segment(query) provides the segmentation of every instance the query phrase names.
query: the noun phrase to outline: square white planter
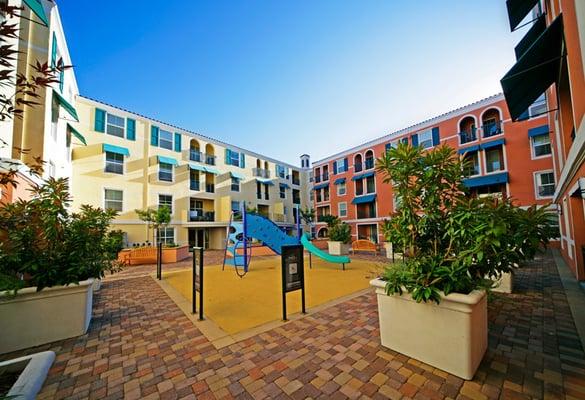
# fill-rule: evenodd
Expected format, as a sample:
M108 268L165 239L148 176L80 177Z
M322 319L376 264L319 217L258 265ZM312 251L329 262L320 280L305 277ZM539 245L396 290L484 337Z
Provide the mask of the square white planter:
M93 292L93 279L80 282L78 285L58 286L46 288L37 293L35 287L21 289L15 296L7 292L0 292L0 349L0 354L31 347L84 334L88 329L92 314Z
M513 291L513 280L514 276L512 272L508 272L510 273L503 273L500 278L492 289L494 292L505 293L512 293Z
M22 371L16 381L7 393L8 398L13 398L21 400L34 400L41 389L51 366L54 361L56 356L53 351L45 351L6 361L0 362L0 371L6 371L15 372Z
M385 281L374 279L369 283L376 288L380 327L381 342L383 346L465 379L472 379L486 351L488 338L487 325L487 297L485 291L475 291L467 295L455 293L441 297L441 303L416 303L409 294L387 296L385 290Z
M349 254L350 244L345 244L341 242L337 241L328 241L328 250L329 254L334 255L347 255Z

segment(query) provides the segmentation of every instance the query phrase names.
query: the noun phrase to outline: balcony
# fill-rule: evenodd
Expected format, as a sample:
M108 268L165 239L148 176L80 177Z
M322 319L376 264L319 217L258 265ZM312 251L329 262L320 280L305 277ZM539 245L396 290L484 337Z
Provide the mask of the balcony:
M253 174L255 177L259 177L269 179L270 177L270 171L266 169L258 168L253 168Z
M201 162L201 161L203 158L203 153L198 150L192 149L190 149L189 158L192 161Z
M314 177L315 183L320 183L321 181L321 176L319 175L315 175L315 179Z
M501 121L495 121L497 122L493 122L482 125L483 137L486 138L494 136L502 133L501 125Z
M190 183L190 190L199 191L200 191L200 181L195 180L191 180Z
M212 155L210 155L206 154L205 159L205 163L208 165L212 165L212 166L216 165L216 156Z
M324 222L327 217L329 217L329 214L326 214L322 215L318 215L317 218L317 222Z
M465 144L477 140L476 130L475 128L470 131L464 131L459 133L460 141L461 144Z
M354 170L355 172L359 172L362 171L363 167L362 168L362 163L355 163L354 166Z
M214 184L209 183L207 184L206 185L206 190L204 190L208 193L213 193L215 192L215 188Z
M324 181L328 181L329 180L329 176L328 172L324 172L322 176L322 180Z
M189 215L189 221L192 222L211 222L215 220L215 213L212 211L204 211L200 209L195 209L197 210L190 210Z
M300 185L300 178L293 175L292 179L292 183L295 185Z
M374 168L374 159L372 158L365 160L365 167L366 171L368 169Z

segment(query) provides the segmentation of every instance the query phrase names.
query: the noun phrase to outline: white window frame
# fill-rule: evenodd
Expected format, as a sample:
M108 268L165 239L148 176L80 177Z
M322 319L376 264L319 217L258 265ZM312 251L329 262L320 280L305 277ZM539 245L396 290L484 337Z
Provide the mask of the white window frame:
M173 132L166 130L161 128L160 130L159 128L159 138L158 136L159 145L158 147L168 150L171 150L171 152L174 148L174 136ZM163 132L166 133L168 133L170 136L170 148L164 147L161 145L162 141ZM168 142L168 140L165 140L165 142Z
M424 149L428 149L433 147L433 140L432 129L427 129L429 130L422 131L417 133L418 145L418 146L423 148ZM427 135L428 133L429 137L430 138L423 140L425 141L421 140L421 135ZM430 141L430 145L428 146L423 146L422 144Z
M375 174L374 176L366 178L363 178L363 183L364 195L368 195L377 193L377 187ZM368 188L367 181L369 178L372 178L374 183L374 189L372 192L368 192Z
M159 227L157 230L156 235L156 239L157 243L162 242L160 243L167 244L167 237L166 233L169 231L172 231L172 241L169 243L175 243L176 245L176 230L174 226L167 226L163 227ZM161 237L160 233L162 229L166 232L164 236L165 240L161 241Z
M229 154L230 156L228 160L228 165L239 167L241 167L241 152L236 151L229 149ZM236 156L238 157L234 158L234 154L238 155Z
M554 195L554 191L553 189L553 194L546 196L542 196L539 192L539 188L543 186L542 184L541 175L546 174L552 174L554 182L554 189L556 189L557 182L556 181L556 177L554 176L554 172L551 168L550 170L546 170L536 171L533 173L534 179L533 178L534 183L535 197L537 199L549 199L553 197ZM551 184L546 184L547 186Z
M122 158L122 164L121 162L122 167L122 171L120 174L116 172L108 171L107 170L108 162L107 157L107 153L110 153L120 155L117 153L105 151L104 152L104 173L118 175L124 175L126 171L125 168L126 165L125 160L125 156L121 154ZM118 164L115 162L110 161L110 163Z
M347 186L346 182L344 182L337 185L337 195L339 196L343 196L347 194ZM341 190L342 189L344 190Z
M537 159L548 158L552 156L552 146L550 138L550 133L546 133L546 134L537 135L530 138L530 142L531 152L532 159ZM548 138L548 144L550 148L550 153L538 156L536 155L534 138L538 137L540 136L547 136ZM540 144L541 147L544 144Z
M486 175L503 172L507 170L506 167L504 148L502 144L501 146L497 146L486 149L483 150L483 164L484 170ZM499 147L501 150L502 157L501 158L500 167L502 167L498 170L490 171L489 172L487 167L488 165L487 151L497 150Z
M286 199L286 186L283 184L279 184L279 198L282 199Z
M528 110L529 118L532 118L544 115L548 109L546 93L543 93L542 95L529 106ZM536 109L541 106L544 106L544 110L539 112L533 109Z
M338 204L338 216L341 217L347 217L348 210L346 202L341 202L339 203ZM342 213L342 205L344 206L345 212L346 213Z
M106 111L105 122L105 133L111 136L122 138L126 138L126 118L116 114L112 113ZM120 126L113 124L109 123L108 119L109 115L115 118L120 118L122 121L122 126ZM114 128L122 129L122 135L120 136L109 132L108 130L109 126L116 127Z
M103 209L106 210L109 208L106 205L107 200L106 199L106 191L117 191L122 193L121 208L121 210L115 210L121 213L124 212L124 190L122 189L108 187L104 187L103 190L103 194L102 198L103 204ZM117 200L108 200L111 201L119 201Z
M467 178L480 176L482 173L482 158L479 150L471 152L470 152L467 154L476 153L477 157L477 159L478 173L473 175L469 175ZM487 163L485 167L486 169L487 172ZM464 161L464 156L463 159L462 161ZM499 172L501 171L496 171Z
M174 183L175 174L174 173L174 166L175 165L162 162L163 163L159 162L158 165L158 170L157 177L159 182ZM161 180L160 177L161 168L161 164L170 165L171 167L171 180L169 181L165 180Z
M166 205L168 206L170 210L170 214L172 215L174 210L173 203L174 203L174 199L172 194L164 193L159 193L158 196L158 208L162 207L160 206L162 205ZM160 197L161 196L169 196L171 201L171 202L170 206L166 204L161 204Z
M231 177L230 188L231 191L234 192L240 192L241 189L240 180L239 178ZM233 188L238 188L236 189Z
M349 170L345 168L345 158L341 158L341 159L336 160L336 174L344 173L348 171ZM341 165L341 169L340 167ZM349 166L348 167L349 169Z

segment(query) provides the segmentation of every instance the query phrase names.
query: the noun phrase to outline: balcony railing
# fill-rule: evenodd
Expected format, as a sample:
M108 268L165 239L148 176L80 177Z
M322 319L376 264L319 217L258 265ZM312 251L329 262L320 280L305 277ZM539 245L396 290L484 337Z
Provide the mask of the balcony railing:
M210 222L215 220L215 213L212 211L205 211L198 209L196 210L190 210L189 215L189 221L192 222L205 221Z
M286 222L286 216L285 214L273 213L272 216L272 220L275 222Z
M292 183L295 185L300 185L300 178L293 175L292 179Z
M200 189L200 181L192 180L190 182L190 190L199 191Z
M366 159L364 165L365 163L365 170L370 169L374 167L374 159L372 158L368 159Z
M326 215L319 215L317 216L317 220L318 222L322 222L326 219L325 218L329 216L328 214Z
M463 131L459 133L460 139L460 143L463 144L471 142L477 140L476 130L475 128L469 131Z
M215 192L215 188L214 184L212 184L208 183L207 185L206 183L206 192L209 193L213 193Z
M323 181L327 181L329 180L329 176L328 172L324 173L323 172L322 179Z
M266 179L270 178L270 171L266 169L258 168L253 168L253 175L257 177L266 178Z
M357 212L357 219L363 219L376 218L376 213L375 211L367 210L362 210L358 209Z
M354 163L354 171L357 172L363 171L362 170L362 163Z
M205 163L209 165L216 165L216 156L212 155L206 155L205 158Z
M301 203L300 196L293 196L293 204L299 204Z
M315 175L314 179L315 181L315 183L320 183L321 181L321 176L319 175Z
M190 149L189 156L190 161L203 162L209 165L215 165L215 161L216 157L213 155L204 153L198 150L194 149Z
M483 125L482 127L483 135L485 138L497 135L502 133L501 125L501 121L497 121L497 122L488 123Z

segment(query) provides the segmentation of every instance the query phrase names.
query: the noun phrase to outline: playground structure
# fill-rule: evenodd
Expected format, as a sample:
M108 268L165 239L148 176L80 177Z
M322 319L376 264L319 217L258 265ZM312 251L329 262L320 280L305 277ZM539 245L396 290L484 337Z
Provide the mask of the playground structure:
M330 263L342 264L343 271L346 265L352 261L346 256L333 256L319 249L311 243L309 236L303 233L300 224L300 213L298 207L296 214L296 235L292 237L271 220L259 214L247 212L245 205L242 201L239 212L232 212L227 230L222 271L226 264L233 266L238 276L242 277L248 272L251 259L251 240L255 239L260 241L278 255L282 253L282 246L297 245L302 245L309 254L311 268L312 264L311 256L314 255ZM240 215L242 221L236 221Z

